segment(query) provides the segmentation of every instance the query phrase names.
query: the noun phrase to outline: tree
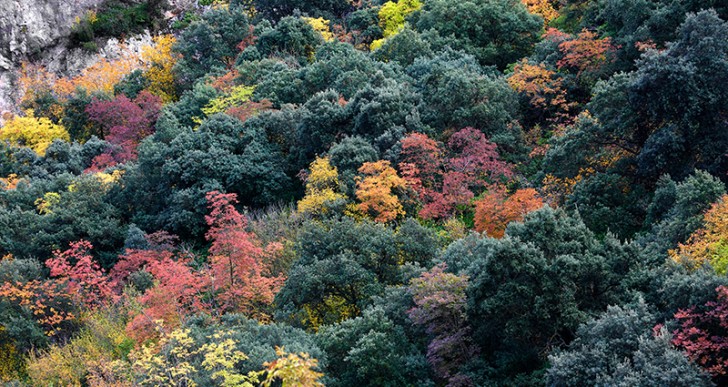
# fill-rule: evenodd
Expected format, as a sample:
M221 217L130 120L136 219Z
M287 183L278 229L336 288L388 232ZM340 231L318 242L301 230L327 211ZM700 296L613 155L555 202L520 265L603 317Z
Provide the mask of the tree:
M715 383L719 385L725 383L728 372L728 342L726 338L728 334L728 323L725 317L728 310L728 287L721 286L716 289L717 295L717 301L709 301L703 306L690 308L678 311L675 316L680 326L674 333L672 343L686 352L689 358L706 371L711 374Z
M538 122L544 120L556 122L561 122L567 118L570 110L574 104L567 102L567 94L566 89L561 78L557 76L555 72L547 68L543 62L536 65L530 63L525 59L514 66L513 72L508 78L508 84L516 91L528 99L528 106L533 111L534 119Z
M120 150L109 155L117 162L125 162L136 158L136 149L141 140L154 133L154 126L159 116L162 105L162 99L143 90L133 101L124 95L120 95L109 101L94 100L87 106L86 111L90 120L96 123L102 128L104 137L109 143L119 146Z
M317 341L322 349L327 353L329 361L327 372L330 377L327 381L327 385L338 387L357 385L403 385L410 384L423 385L428 383L429 375L426 361L415 344L407 340L405 328L397 323L387 315L383 307L377 306L365 310L361 316L323 327L316 336Z
M248 18L245 10L239 7L213 9L203 14L200 20L196 20L186 28L172 49L182 55L174 67L178 82L187 87L192 86L196 80L211 72L223 72L231 67L239 52L238 47L239 43L246 39L251 32L248 26Z
M546 374L546 384L558 386L575 386L587 384L623 385L683 385L706 386L711 384L706 375L670 344L670 334L663 328L655 328L655 318L649 310L647 305L640 299L637 303L623 307L611 306L600 316L580 326L576 338L567 349L549 355L551 365Z
M50 276L55 277L67 278L69 290L83 304L90 307L100 306L114 300L115 296L105 274L91 256L90 251L93 247L89 242L83 240L69 244L70 248L65 251L56 250L53 257L45 262L50 270Z
M360 211L373 217L375 221L385 223L396 219L398 217L406 214L396 194L396 190L402 190L406 188L406 181L397 175L396 169L392 168L389 161L382 160L372 163L365 163L359 168L359 172L365 176L357 180L357 188L356 195L360 203L358 207Z
M55 139L70 141L70 137L67 131L61 126L52 123L50 119L42 117L36 118L32 110L27 110L25 116L16 116L7 121L4 126L0 129L0 140L4 140L16 145L29 147L39 155L43 156L50 145Z
M269 305L284 282L284 276L272 277L264 263L272 252L263 249L253 234L246 231L247 221L233 206L237 201L235 194L223 194L213 190L206 195L211 213L204 218L210 228L205 237L212 243L209 250L213 290L219 303L219 313L232 311L251 315L260 314L262 306Z
M702 265L708 263L720 274L725 274L728 267L728 196L724 195L704 214L704 226L693 233L685 244L678 244L678 249L670 251L670 255L675 261L687 263L690 267L697 267Z
M416 25L418 30L422 32L433 29L437 32L443 41L441 45L448 45L455 49L461 49L476 57L483 66L494 65L501 69L527 55L539 37L544 22L540 16L529 14L523 2L515 0L503 0L491 1L473 0L454 2L443 0L425 2Z
M459 374L459 368L470 359L478 353L478 348L473 344L470 336L471 332L465 311L466 301L467 276L459 276L445 272L447 265L443 264L435 267L418 278L411 280L409 288L416 306L408 311L408 315L416 325L424 325L427 333L433 337L428 347L427 356L428 360L438 377L451 383L455 382L465 384L469 381L469 377Z
M470 206L471 199L487 185L497 183L503 178L510 178L512 174L510 165L500 159L496 144L487 140L483 133L473 128L464 128L451 136L445 149L425 135L414 133L401 140L400 162L399 167L402 175L409 185L418 195L423 206L418 215L426 219L439 219L447 217Z
M310 171L306 179L306 194L298 203L298 212L319 215L325 214L328 210L328 206L334 204L338 201L346 200L346 196L338 192L339 190L338 172L336 167L331 166L328 158L318 158L310 165Z
M153 38L153 44L142 48L141 60L147 63L147 68L143 76L149 81L149 85L147 89L150 93L159 97L166 103L174 101L177 96L173 69L176 64L179 56L173 52L173 48L177 41L173 35L158 35Z
M287 353L284 348L280 348L276 347L276 354L280 357L272 362L263 363L266 368L266 378L260 383L264 387L270 387L275 380L281 380L282 386L291 387L304 387L308 386L315 387L322 387L325 385L319 381L324 375L314 370L318 365L318 361L312 358L306 353Z
M369 47L373 51L379 49L383 44L385 40L392 37L401 31L405 25L405 18L413 12L418 10L422 7L422 3L418 0L400 0L396 1L389 1L383 4L379 11L378 15L383 37L382 39L374 40Z
M610 305L622 302L627 292L626 278L638 267L638 251L633 245L623 244L610 235L602 239L593 234L577 216L569 215L563 211L546 207L528 214L522 223L512 223L502 239L478 238L466 238L451 245L444 255L447 265L470 277L467 295L469 320L473 325L474 337L488 363L498 368L500 377L524 377L540 367L549 351L571 341L578 326Z
M600 38L593 32L585 29L579 33L575 39L565 41L559 44L559 49L564 56L557 62L557 66L561 69L566 68L576 69L580 75L583 72L595 73L608 61L608 57L615 49L611 42L611 37Z
M543 206L543 202L536 190L529 188L516 190L512 195L507 195L502 188L497 187L493 187L483 197L475 203L475 227L478 232L484 232L491 237L499 238L504 235L507 225L512 222L523 220L524 216L530 212L538 209Z
M544 21L544 25L547 26L552 20L556 19L559 15L558 11L553 7L552 1L548 0L521 0L527 8L530 13L538 15L542 17Z

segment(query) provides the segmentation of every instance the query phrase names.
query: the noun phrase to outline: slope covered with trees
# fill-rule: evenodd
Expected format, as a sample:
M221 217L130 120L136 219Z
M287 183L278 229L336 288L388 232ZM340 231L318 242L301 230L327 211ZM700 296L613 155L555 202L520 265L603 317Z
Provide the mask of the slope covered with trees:
M117 0L78 18L73 42L93 52L95 40L151 28L156 38L139 54L104 60L68 78L29 62L19 80L24 97L0 129L0 381L18 385L167 386L507 386L656 385L693 386L728 385L728 277L728 8L719 1L618 0L360 0L198 0L186 11L165 14L167 3L154 0L128 6Z

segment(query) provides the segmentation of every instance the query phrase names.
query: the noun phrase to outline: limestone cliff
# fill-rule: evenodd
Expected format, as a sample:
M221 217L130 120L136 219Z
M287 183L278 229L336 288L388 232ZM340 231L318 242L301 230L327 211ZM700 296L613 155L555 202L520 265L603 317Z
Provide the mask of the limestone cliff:
M0 0L0 65L0 112L15 109L15 101L18 96L16 82L18 71L24 60L42 64L50 71L63 75L74 75L103 57L112 58L121 54L119 39L105 39L98 45L100 49L98 53L91 53L82 49L68 49L69 36L77 17L84 15L86 11L98 8L105 0ZM148 44L151 40L149 33L127 38L125 42L131 50L139 50L144 44Z

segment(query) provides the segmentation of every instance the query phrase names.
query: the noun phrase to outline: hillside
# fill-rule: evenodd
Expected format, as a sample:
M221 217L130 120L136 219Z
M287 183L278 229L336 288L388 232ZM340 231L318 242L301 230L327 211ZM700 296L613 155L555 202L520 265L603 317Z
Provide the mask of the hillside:
M13 386L654 386L728 386L728 50L728 6L717 0L73 0L0 0L0 157L0 381Z

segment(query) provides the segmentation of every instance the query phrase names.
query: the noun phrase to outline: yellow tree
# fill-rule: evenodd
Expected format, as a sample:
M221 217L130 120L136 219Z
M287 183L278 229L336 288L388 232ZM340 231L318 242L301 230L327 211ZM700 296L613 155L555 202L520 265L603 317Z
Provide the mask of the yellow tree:
M544 24L547 25L553 20L559 16L558 12L553 6L550 0L522 0L523 4L528 8L529 13L540 15L544 20Z
M266 378L261 382L261 386L266 387L270 387L276 380L280 380L282 387L322 387L325 385L319 381L323 374L313 370L318 367L318 360L309 357L310 355L302 352L298 354L294 353L287 353L284 348L276 347L276 353L279 358L272 362L267 362L263 365L267 367Z
M141 57L142 60L148 67L145 73L146 78L150 81L149 92L162 98L163 102L170 102L176 99L176 92L174 84L174 76L173 69L180 55L173 53L172 48L176 41L174 35L159 35L154 38L153 44L143 47Z
M723 195L723 197L708 210L704 217L705 226L693 233L686 244L680 244L678 249L670 251L670 256L676 261L684 263L693 268L709 263L719 274L724 275L728 270L728 195Z
M29 147L39 155L43 157L47 148L55 139L59 139L69 141L70 139L68 132L62 126L54 124L50 119L42 117L36 118L32 110L28 110L25 117L17 116L12 118L6 122L4 127L0 128L0 140L4 140L17 145Z
M406 215L403 207L394 191L397 190L404 190L407 185L406 181L398 175L396 171L391 165L389 161L380 160L376 162L368 162L363 164L358 170L364 177L357 177L357 188L356 195L360 202L358 208L361 212L373 216L375 221L385 223L393 220L402 215Z
M305 17L303 19L316 31L321 34L325 41L329 42L333 40L334 36L329 27L330 23L329 20L325 19L321 17L317 18Z
M338 172L336 167L331 166L328 158L318 158L310 164L310 172L306 180L306 195L298 203L298 212L319 215L326 213L328 204L332 203L338 200L345 200L346 196L338 192L339 187Z
M383 39L376 40L371 43L370 48L372 51L381 47L385 40L395 35L405 27L405 17L422 7L422 2L419 0L400 0L396 2L392 1L386 2L380 9L378 16L380 20L380 25L383 31Z

